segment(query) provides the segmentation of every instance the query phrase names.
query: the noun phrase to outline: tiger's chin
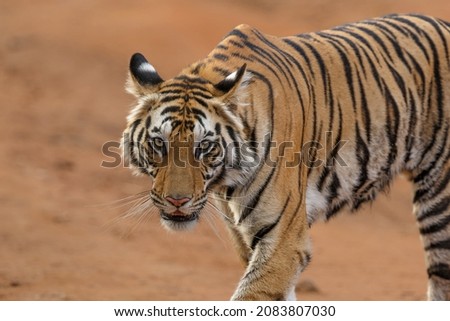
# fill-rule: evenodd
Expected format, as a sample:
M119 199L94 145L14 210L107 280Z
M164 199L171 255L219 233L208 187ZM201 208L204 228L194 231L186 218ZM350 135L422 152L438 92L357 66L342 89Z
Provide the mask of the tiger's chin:
M184 215L171 214L161 211L160 214L161 219L161 223L167 230L174 231L188 231L193 229L197 225L199 217L199 211L194 212L190 214Z

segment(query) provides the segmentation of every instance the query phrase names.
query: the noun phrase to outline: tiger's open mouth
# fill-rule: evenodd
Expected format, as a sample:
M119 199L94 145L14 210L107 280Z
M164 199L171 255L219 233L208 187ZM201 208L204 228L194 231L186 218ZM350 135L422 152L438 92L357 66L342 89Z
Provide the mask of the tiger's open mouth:
M160 216L161 214L161 218L168 221L181 222L188 222L193 221L198 219L199 213L200 212L193 212L192 214L188 215L179 215L181 214L174 212L177 214L171 214L161 211Z

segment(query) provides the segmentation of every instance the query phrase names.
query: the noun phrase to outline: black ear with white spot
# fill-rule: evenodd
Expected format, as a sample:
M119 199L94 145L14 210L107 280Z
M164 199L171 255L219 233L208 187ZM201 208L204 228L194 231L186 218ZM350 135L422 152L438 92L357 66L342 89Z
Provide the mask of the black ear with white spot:
M141 86L155 86L161 83L163 80L156 71L154 67L149 63L143 55L139 53L135 53L131 58L130 63L130 67L129 65L131 75L134 77Z
M239 69L233 72L226 77L221 81L215 85L215 88L224 94L227 94L232 92L237 86L240 82L246 70L246 64L243 64Z

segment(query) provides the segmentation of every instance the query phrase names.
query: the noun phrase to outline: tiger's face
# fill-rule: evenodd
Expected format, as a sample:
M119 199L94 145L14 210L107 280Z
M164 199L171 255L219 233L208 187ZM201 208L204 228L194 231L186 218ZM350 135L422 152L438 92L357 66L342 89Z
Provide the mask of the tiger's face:
M123 134L122 143L124 157L137 172L150 176L153 182L150 195L154 205L159 209L162 223L166 227L173 230L187 229L194 226L208 199L208 193L215 185L232 184L239 174L232 172L236 170L233 164L237 152L229 147L242 140L241 125L238 118L231 110L232 99L245 71L245 65L215 85L200 77L180 76L165 82L141 54L134 54L130 63L130 73L127 90L137 96L138 102L128 117L128 125Z

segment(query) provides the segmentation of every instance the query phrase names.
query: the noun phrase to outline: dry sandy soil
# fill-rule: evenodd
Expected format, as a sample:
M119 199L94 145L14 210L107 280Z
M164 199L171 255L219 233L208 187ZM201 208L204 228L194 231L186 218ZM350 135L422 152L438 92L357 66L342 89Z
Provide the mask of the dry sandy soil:
M229 298L243 270L218 219L211 224L205 219L192 233L172 234L161 229L157 216L120 219L127 207L115 201L148 189L147 179L132 177L126 167L106 168L100 166L103 160L112 160L102 155L102 144L118 140L125 125L125 117L132 100L123 90L129 56L136 51L144 52L165 79L173 76L184 66L206 55L231 28L242 23L250 24L269 34L284 35L323 29L339 24L395 12L421 12L450 20L449 1L396 1L386 0L369 2L356 0L284 1L253 0L239 1L120 1L116 0L50 1L1 0L0 6L0 300L225 300ZM424 259L418 232L412 214L411 187L405 179L395 181L390 197L381 196L373 205L356 214L343 214L327 224L318 224L313 227L314 257L299 286L298 298L309 300L425 300L426 278Z

